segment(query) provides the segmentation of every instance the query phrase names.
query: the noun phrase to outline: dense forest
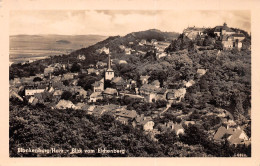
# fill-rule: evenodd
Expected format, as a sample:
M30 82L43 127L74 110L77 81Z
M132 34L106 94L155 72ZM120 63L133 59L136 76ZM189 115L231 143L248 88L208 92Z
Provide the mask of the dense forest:
M149 135L146 135L138 129L134 129L131 125L124 125L117 121L110 114L105 114L99 118L86 114L86 111L69 109L65 110L52 110L43 106L32 107L23 105L14 101L10 107L10 157L31 157L35 156L48 157L74 157L82 157L86 156L93 157L125 157L123 156L134 157L191 157L222 156L231 157L235 154L240 153L246 153L249 157L251 154L250 147L240 146L237 147L231 146L227 142L219 143L215 143L209 140L205 132L197 126L188 126L184 135L177 137L174 132L167 132L157 137L158 142L154 142ZM125 154L117 154L111 153L107 154L103 153L70 153L72 148L76 148L84 150L89 149L98 150L98 148L115 149L125 150ZM58 149L69 150L65 153L17 153L17 148L31 148L48 149L53 148Z

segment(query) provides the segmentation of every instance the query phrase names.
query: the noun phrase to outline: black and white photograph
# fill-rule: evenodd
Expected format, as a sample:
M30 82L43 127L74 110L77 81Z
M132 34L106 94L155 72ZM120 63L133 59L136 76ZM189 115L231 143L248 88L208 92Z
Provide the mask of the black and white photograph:
M193 157L251 157L251 12L247 10L191 10L187 11L175 10L12 10L9 17L9 157Z

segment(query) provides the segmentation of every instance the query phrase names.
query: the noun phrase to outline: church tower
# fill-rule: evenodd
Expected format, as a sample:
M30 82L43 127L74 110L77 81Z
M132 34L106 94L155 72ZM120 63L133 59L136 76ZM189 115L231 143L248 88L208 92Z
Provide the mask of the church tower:
M112 55L108 54L108 58L107 69L105 73L105 80L112 80L114 77L114 72L112 68L111 67L111 56Z

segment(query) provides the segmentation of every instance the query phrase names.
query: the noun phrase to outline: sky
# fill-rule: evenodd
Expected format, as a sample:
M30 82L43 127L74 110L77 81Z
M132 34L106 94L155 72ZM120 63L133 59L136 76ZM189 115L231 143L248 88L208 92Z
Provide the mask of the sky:
M182 11L166 10L91 10L18 10L14 10L10 12L9 31L9 35L26 34L30 35L43 34L77 35L85 35L92 34L110 36L118 35L122 36L132 32L141 31L151 29L158 29L162 31L175 32L181 33L183 30L189 26L204 27L214 27L218 25L222 25L225 21L229 27L239 28L251 33L251 12L246 10L228 11L188 11L180 10Z

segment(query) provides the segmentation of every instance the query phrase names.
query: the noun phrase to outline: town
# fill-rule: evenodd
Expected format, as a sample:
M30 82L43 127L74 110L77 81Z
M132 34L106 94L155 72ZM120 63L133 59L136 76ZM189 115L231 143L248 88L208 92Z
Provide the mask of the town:
M160 140L160 135L170 132L174 132L177 138L187 133L187 129L191 126L204 126L208 138L213 142L219 143L227 141L231 145L235 147L242 145L248 147L251 143L251 138L244 129L249 127L250 118L242 122L235 117L233 113L223 107L213 107L208 105L214 101L193 101L196 111L187 111L193 110L192 106L188 107L183 106L186 100L191 101L196 99L191 96L199 93L197 92L192 93L192 87L199 86L201 91L200 96L204 96L203 85L210 81L205 79L211 70L207 65L193 65L187 60L183 66L179 67L182 74L174 76L179 80L174 82L169 79L169 74L164 75L163 72L152 73L152 67L147 67L149 62L145 62L146 58L161 64L154 67L159 69L170 66L169 60L178 61L173 56L186 58L192 47L192 51L199 55L210 54L216 56L216 61L220 59L227 52L241 53L245 48L250 51L250 45L246 47L247 43L243 43L247 37L239 30L229 28L225 22L222 26L217 26L211 29L207 28L189 27L184 30L180 37L173 41L169 40L147 39L138 39L122 42L114 47L109 44L104 45L95 50L94 55L104 58L84 66L81 62L88 61L88 57L83 53L74 53L75 62L55 61L53 57L50 58L50 64L46 65L42 73L37 73L32 76L26 77L15 77L10 80L10 100L22 102L26 102L26 105L37 107L43 106L53 110L84 110L87 114L98 118L104 115L111 115L117 121L124 125L129 125L139 130L156 143ZM140 73L132 73L128 67L129 63L133 63L136 56L144 58L142 64L146 65ZM189 76L184 75L188 73L183 67L185 65L192 66L193 69ZM27 66L36 62L26 62L20 65ZM191 47L189 43L185 45L185 40L194 43ZM195 106L202 102L203 107ZM138 66L141 71L143 66ZM136 36L132 34L129 38ZM207 86L205 91L209 91ZM180 46L177 45L180 40ZM167 72L176 72L168 70ZM46 60L38 60L43 62Z

